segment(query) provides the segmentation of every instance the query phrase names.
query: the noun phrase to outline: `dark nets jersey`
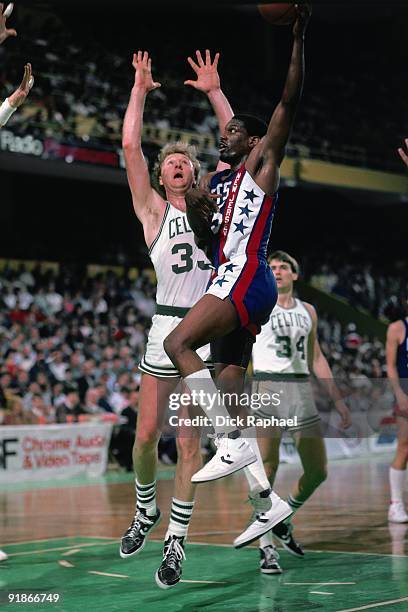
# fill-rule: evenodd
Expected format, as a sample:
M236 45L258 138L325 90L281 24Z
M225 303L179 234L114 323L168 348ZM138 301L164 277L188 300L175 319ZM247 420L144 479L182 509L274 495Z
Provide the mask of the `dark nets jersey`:
M403 341L398 347L397 354L397 367L401 386L408 395L408 323L407 319L404 319L403 322L405 330L405 333Z

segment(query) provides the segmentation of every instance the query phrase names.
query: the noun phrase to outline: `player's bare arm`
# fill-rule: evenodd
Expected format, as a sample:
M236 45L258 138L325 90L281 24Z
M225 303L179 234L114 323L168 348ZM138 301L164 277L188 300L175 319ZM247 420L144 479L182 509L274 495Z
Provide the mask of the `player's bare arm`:
M267 133L253 149L248 157L245 166L265 193L272 195L277 191L279 184L279 168L284 158L286 146L289 139L303 88L304 76L304 41L305 33L311 13L311 8L307 4L297 5L298 16L293 29L294 41L292 54L286 81L281 99L273 114L268 127Z
M4 3L0 3L0 45L9 37L16 37L17 33L15 29L11 28L7 28L6 23L7 19L11 14L13 10L13 3L8 4L5 10L4 7Z
M142 151L142 135L144 106L148 93L159 87L160 83L154 81L152 75L151 59L148 52L139 51L133 55L132 64L135 70L135 78L127 110L124 119L122 141L128 180L132 195L134 209L137 216L144 226L145 237L148 247L157 233L164 211L164 200L153 188L151 184L148 167Z
M406 138L405 141L405 149L402 147L401 146L398 150L398 152L401 158L407 167L408 167L408 153L407 155L408 149L408 138Z
M402 321L397 321L389 325L387 332L386 347L386 353L387 375L395 395L399 410L408 415L408 397L402 389L400 385L397 364L397 353L399 345L403 342L405 333L404 326Z
M205 61L199 49L196 53L197 62L190 57L187 60L197 77L197 80L185 80L184 85L191 86L207 95L218 121L220 134L223 133L226 125L233 118L233 111L229 102L222 90L218 69L220 55L217 51L212 61L210 50L205 50ZM229 168L229 165L219 161L217 167L218 171Z
M342 398L339 390L334 381L332 372L328 362L321 349L317 336L317 326L318 320L316 310L311 304L302 302L312 318L312 329L308 339L308 346L309 368L314 374L324 385L335 406L336 410L339 414L341 418L341 425L344 430L351 426L351 416L348 408Z
M8 99L9 103L13 108L17 108L23 104L29 93L34 83L34 78L32 72L32 67L30 63L27 63L24 67L24 71L23 78L19 86L14 93L10 95Z

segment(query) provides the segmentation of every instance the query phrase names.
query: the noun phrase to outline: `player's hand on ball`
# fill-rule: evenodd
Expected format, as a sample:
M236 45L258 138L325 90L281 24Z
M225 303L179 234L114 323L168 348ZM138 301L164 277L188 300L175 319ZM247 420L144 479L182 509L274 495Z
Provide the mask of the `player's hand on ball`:
M17 89L8 99L11 106L15 108L21 106L27 97L34 83L34 78L32 74L32 68L30 63L27 63L24 68L24 73L22 81Z
M351 425L352 424L351 415L349 410L345 403L344 404L343 400L339 400L335 402L335 407L341 418L341 425L342 429L348 429Z
M18 35L15 29L7 29L6 24L7 19L11 14L13 9L13 5L14 4L10 3L3 12L4 4L0 2L0 45L10 36L14 37Z
M220 54L217 52L212 63L210 51L207 48L205 56L205 63L199 50L196 51L197 63L189 56L187 60L197 76L197 80L187 80L183 83L193 87L198 90L208 94L212 91L220 89L220 78L217 70Z
M209 194L206 190L199 188L192 188L187 192L185 197L186 205L186 213L191 228L195 235L198 239L206 241L212 238L213 234L211 228L211 222L213 214L219 211L215 201L219 197L215 194Z
M295 5L296 9L298 15L293 28L293 33L294 37L302 37L304 34L308 24L312 11L310 4L305 3Z
M147 51L139 51L135 54L134 52L132 64L135 69L135 87L145 91L147 93L162 86L159 82L155 82L152 77L151 60Z
M408 167L408 153L407 155L408 149L408 138L405 139L405 144L406 150L403 149L405 148L400 147L398 150L398 152L401 158L407 167Z

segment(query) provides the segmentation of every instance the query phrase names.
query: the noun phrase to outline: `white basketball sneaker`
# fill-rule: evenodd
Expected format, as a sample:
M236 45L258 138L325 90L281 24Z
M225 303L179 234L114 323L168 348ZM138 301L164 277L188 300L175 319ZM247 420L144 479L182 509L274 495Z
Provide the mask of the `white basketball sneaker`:
M388 522L403 523L408 522L408 515L402 502L395 502L390 504L388 515Z
M8 559L8 556L4 551L0 550L0 561L4 561Z
M256 456L249 444L243 438L239 437L234 439L230 438L226 435L214 437L217 450L214 456L203 468L193 475L191 479L191 483L200 483L219 479L231 474L255 462Z
M235 539L233 544L235 548L240 548L245 546L256 540L264 534L271 530L274 526L282 521L291 515L293 511L288 504L272 491L266 498L262 497L263 493L256 493L248 497L254 508L255 515L254 519L243 533Z

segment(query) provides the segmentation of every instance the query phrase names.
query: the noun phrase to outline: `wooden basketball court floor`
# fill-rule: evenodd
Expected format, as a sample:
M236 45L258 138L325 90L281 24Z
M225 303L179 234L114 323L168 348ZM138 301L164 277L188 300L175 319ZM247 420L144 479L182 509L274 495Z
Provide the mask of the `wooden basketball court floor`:
M161 561L162 539L167 526L172 489L172 469L159 471L158 500L164 518L140 555L124 561L119 556L119 538L130 522L134 507L134 487L132 474L112 473L102 478L9 485L3 486L0 495L1 548L8 553L10 559L0 564L0 604L4 610L114 611L220 611L238 612L267 611L284 612L318 610L331 612L385 609L408 610L408 548L406 540L408 525L392 525L387 522L388 489L387 478L390 456L332 461L329 467L329 478L295 517L296 537L306 548L304 560L296 558L281 550L282 575L261 575L258 568L259 556L255 545L237 551L231 547L232 540L247 524L251 508L245 503L247 489L244 477L238 474L223 480L199 486L195 510L191 524L182 581L176 588L164 591L155 586L154 575ZM282 495L288 494L300 471L298 466L282 465L275 488ZM59 602L29 603L9 603L9 594L24 594L59 594Z

